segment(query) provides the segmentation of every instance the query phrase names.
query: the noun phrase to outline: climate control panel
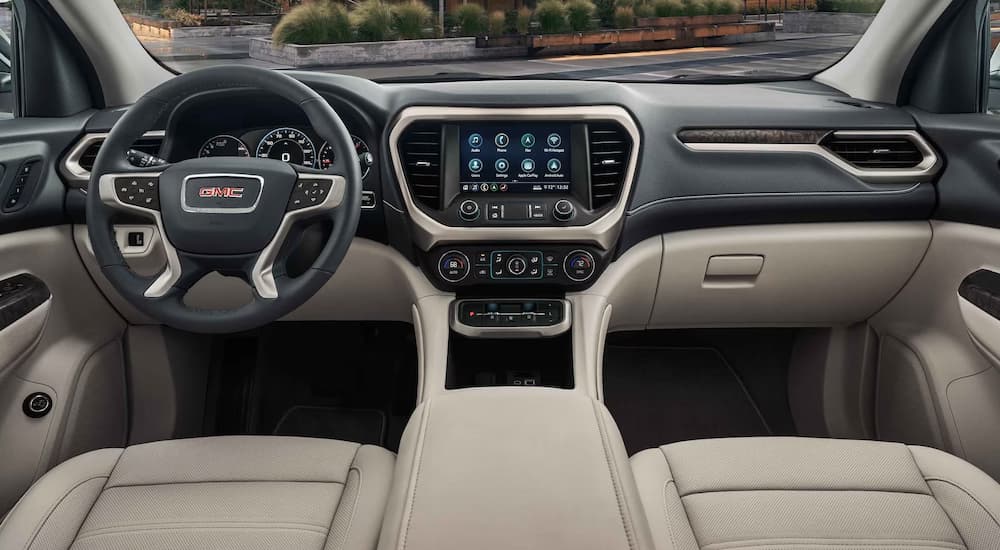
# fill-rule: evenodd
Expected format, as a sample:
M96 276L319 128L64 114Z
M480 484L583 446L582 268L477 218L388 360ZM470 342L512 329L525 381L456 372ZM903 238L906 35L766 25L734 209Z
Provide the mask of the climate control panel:
M543 246L526 246L522 244L515 246L445 247L432 251L428 256L428 270L432 272L440 286L470 286L522 284L532 283L545 285L577 288L586 286L593 282L600 270L603 259L597 250L574 246L547 245Z

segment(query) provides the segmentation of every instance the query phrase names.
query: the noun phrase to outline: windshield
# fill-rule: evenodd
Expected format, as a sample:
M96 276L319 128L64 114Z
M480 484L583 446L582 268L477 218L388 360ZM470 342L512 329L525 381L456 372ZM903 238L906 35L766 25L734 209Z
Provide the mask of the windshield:
M132 30L150 53L173 70L184 72L211 65L241 63L270 68L334 72L384 81L461 80L488 78L537 78L628 81L718 82L792 79L807 76L829 67L853 48L881 8L883 0L398 0L115 0Z

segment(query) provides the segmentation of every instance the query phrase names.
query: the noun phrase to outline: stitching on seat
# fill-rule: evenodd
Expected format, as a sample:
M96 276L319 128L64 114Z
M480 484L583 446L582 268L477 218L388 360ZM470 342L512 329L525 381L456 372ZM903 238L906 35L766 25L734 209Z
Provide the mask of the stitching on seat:
M327 533L326 525L303 522L288 521L272 522L249 520L244 521L236 520L226 520L222 521L174 521L137 523L107 527L89 530L80 535L77 540L81 540L101 536L134 532L144 532L160 530L179 530L183 529L200 530L247 528L252 529L277 529L306 531L321 534Z
M943 549L966 550L965 546L942 541L919 539L888 539L884 540L872 539L855 539L810 537L808 538L791 538L757 539L729 541L709 544L702 548L702 550L745 550L755 548L765 548L770 549L781 547L795 548L805 546L847 546L851 547L866 546L877 548L902 548L906 549L923 548L939 550Z
M406 548L408 533L411 526L413 511L415 506L416 494L419 481L420 468L422 463L422 453L425 441L427 427L429 423L429 418L433 401L426 401L417 438L417 447L414 452L413 461L411 465L411 484L409 497L407 500L408 504L401 519L401 527L402 531L399 535L399 548L404 549Z
M362 470L358 467L356 467L351 469L358 472L358 486L354 501L352 504L351 513L347 527L344 533L344 542L346 543L349 539L350 532L353 525L353 522L356 516L363 486L363 479Z
M678 497L680 501L681 509L684 514L685 520L691 528L692 535L695 541L695 544L700 548L701 544L694 529L694 526L690 518L684 505L683 498L680 493L679 488L677 488L678 493ZM677 487L676 479L670 466L670 462L666 454L665 445L658 448L663 456L665 464L666 464L671 476L669 480L674 483L675 487ZM666 494L664 491L664 503L666 507Z
M990 518L999 529L1000 527L1000 522L987 507L968 490L963 486L949 479L937 477L925 477L925 481L935 481L948 484L963 492L979 506ZM951 518L944 506L940 506L947 516ZM956 530L961 538L961 533L956 526Z
M612 486L616 499L619 510L626 539L627 545L630 549L635 549L635 542L629 513L622 490L621 483L617 476L616 464L607 438L606 429L596 400L591 400L592 408L594 412L596 422L611 480Z
M674 549L678 548L671 523L669 509L667 501L667 494L668 488L673 481L672 479L668 479L664 482L661 494L664 514L669 539L671 544L670 547Z
M905 445L906 450L907 450L915 468L921 475L924 480L928 490L930 494L939 508L951 524L955 532L966 547L968 547L968 544L960 529L951 516L937 498L933 490L928 483L928 478L920 467L909 445ZM974 497L971 498L975 501L982 506ZM965 491L960 486L959 489ZM969 493L966 491L967 495ZM971 497L971 493L969 496Z
M745 488L719 489L695 491L679 495L682 499L692 496L708 494L727 493L756 492L805 492L828 493L841 493L845 492L862 493L879 493L933 497L933 493L928 493L899 490L865 489L843 488L819 488L813 487L797 488Z
M81 486L96 479L108 479L108 475L93 476L83 480L74 485L64 492L60 497L47 511L43 516L41 520L36 526L32 533L32 535L27 542L22 548L26 550L31 548L44 526L48 521L52 514L66 498ZM87 516L84 516L84 522ZM99 498L100 493L97 494Z
M320 536L324 534L323 528L310 529L291 526L294 524L276 524L272 525L260 524L256 525L250 524L233 523L231 524L179 524L175 526L160 526L136 529L121 529L113 531L104 531L83 536L76 540L82 540L130 533L148 533L162 531L195 531L228 530L286 531L311 533Z
M212 480L190 481L165 482L149 483L118 484L105 488L109 490L124 488L147 487L172 486L185 485L243 483L250 484L279 483L324 484L345 485L345 481L300 480L299 480L249 479L242 479L238 480Z

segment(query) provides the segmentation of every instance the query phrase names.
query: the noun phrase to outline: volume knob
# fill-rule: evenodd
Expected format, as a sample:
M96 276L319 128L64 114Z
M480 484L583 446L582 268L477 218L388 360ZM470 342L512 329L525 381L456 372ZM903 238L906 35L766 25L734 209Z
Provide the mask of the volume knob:
M472 200L465 200L460 204L459 211L460 216L464 221L471 222L479 218L480 214L480 208L477 202Z
M575 215L575 207L569 200L561 199L555 203L553 210L553 216L560 221L568 221Z

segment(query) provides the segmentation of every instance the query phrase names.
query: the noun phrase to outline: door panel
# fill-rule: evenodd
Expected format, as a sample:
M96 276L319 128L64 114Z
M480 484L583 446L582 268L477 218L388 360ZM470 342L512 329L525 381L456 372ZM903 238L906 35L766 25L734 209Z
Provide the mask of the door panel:
M0 515L5 514L30 483L54 465L74 455L94 448L123 445L126 435L127 406L122 348L125 323L96 287L82 263L73 238L73 228L64 217L67 190L55 166L68 145L81 135L88 113L64 119L23 119L0 121L0 202L0 246L0 281L29 281L35 277L48 295L47 299L28 298L8 310L0 296L0 315L11 322L0 322L0 447L4 454L0 471ZM52 401L44 415L28 414L23 407L28 397L41 391ZM26 181L18 182L26 162L32 164ZM20 186L20 196L8 206L8 197Z

